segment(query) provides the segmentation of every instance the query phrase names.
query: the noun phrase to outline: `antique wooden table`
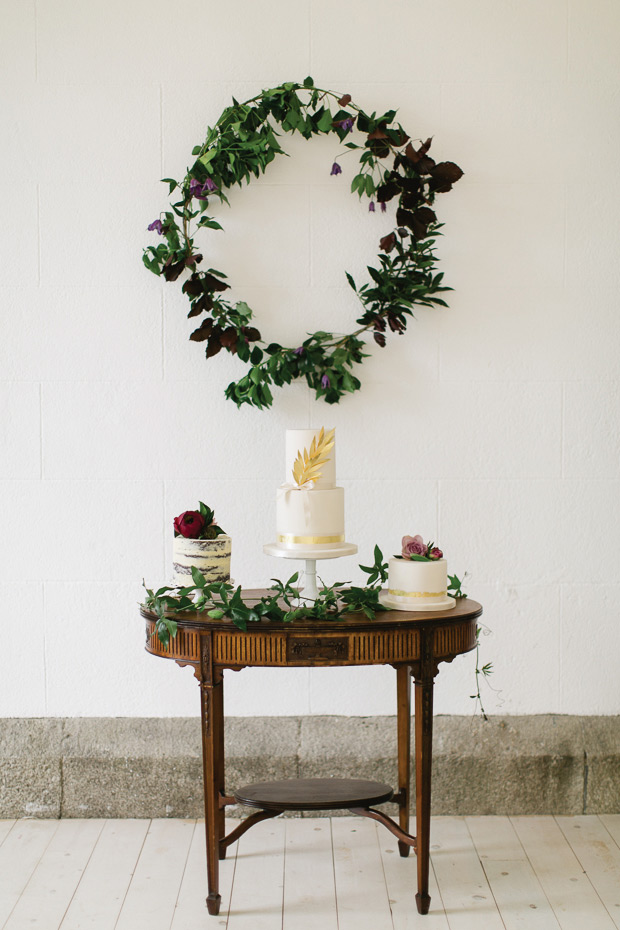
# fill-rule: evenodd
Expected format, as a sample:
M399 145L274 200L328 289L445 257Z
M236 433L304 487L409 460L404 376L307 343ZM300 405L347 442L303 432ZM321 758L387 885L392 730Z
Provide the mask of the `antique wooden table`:
M428 891L430 832L433 686L439 665L475 648L477 620L483 608L471 599L461 599L450 611L432 612L383 611L372 622L362 614L350 614L342 621L297 620L291 623L262 621L250 624L246 633L238 630L229 619L214 620L192 613L169 614L178 622L177 636L164 647L155 633L156 615L142 608L146 624L146 650L152 654L175 660L181 666L191 665L200 684L208 890L207 904L210 915L219 913L219 859L225 858L227 847L255 823L288 810L323 810L343 808L380 821L398 837L400 855L407 856L412 845L417 855L417 909L422 914L428 913L430 902ZM224 755L223 671L248 667L364 666L390 664L397 673L398 789L383 784L355 779L304 779L245 786L231 795L225 791ZM410 701L412 676L414 681L415 705L416 838L408 834L410 797ZM225 807L239 803L257 809L226 837L225 833ZM371 805L395 800L399 809L399 824ZM244 591L245 599L260 598L264 591Z

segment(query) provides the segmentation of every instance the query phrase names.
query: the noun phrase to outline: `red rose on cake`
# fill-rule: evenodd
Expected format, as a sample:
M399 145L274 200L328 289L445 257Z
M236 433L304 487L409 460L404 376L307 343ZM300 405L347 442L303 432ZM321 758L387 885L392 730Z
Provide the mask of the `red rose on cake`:
M180 535L186 538L195 539L199 538L204 528L205 520L203 516L197 511L186 511L174 519L174 523L175 535Z

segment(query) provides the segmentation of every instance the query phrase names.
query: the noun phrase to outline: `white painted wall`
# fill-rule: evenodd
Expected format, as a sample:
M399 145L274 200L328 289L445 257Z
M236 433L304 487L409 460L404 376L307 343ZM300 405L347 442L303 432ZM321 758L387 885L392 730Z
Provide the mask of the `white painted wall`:
M146 655L138 610L142 576L155 585L168 578L173 516L203 498L233 536L233 575L246 585L261 585L283 568L261 550L273 536L275 488L282 480L285 427L337 425L339 479L346 489L347 533L366 561L375 542L391 554L405 532L437 539L455 572L470 571L469 593L482 602L491 632L481 651L496 669L485 703L491 713L620 713L617 671L620 642L619 289L620 7L612 0L410 0L385 6L369 0L200 3L157 0L3 0L0 39L1 120L0 563L3 645L0 655L0 715L190 715L198 711L198 692L190 671ZM145 228L167 204L162 176L181 177L194 146L230 99L311 74L320 85L350 93L366 109L400 107L400 120L414 137L434 135L433 154L460 163L467 175L437 206L446 231L440 248L447 281L455 288L448 311L421 311L405 337L393 339L362 366L363 391L329 410L299 385L278 395L272 411L238 410L222 397L224 386L244 369L229 356L204 363L201 347L187 341L191 327L178 285L164 285L141 266L141 248L155 239ZM234 197L222 216L226 231L204 245L256 313L267 337L300 342L306 329L349 327L356 309L343 269L361 279L387 224L346 193L351 172L329 177L337 141L285 139L292 158ZM392 713L395 677L390 669L229 672L226 705L230 714ZM436 694L439 713L469 713L474 661L469 655L440 672ZM325 578L361 579L353 558L325 567Z

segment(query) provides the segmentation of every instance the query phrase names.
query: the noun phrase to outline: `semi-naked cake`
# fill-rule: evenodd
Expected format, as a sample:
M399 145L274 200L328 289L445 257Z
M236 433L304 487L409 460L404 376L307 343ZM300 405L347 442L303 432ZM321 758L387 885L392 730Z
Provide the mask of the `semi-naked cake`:
M204 575L208 584L219 582L228 582L230 578L231 544L231 536L221 534L214 539L194 539L176 535L173 540L173 585L181 587L189 586L193 584L191 568L195 567Z
M306 549L313 546L319 549L336 549L345 542L344 511L344 489L336 486L335 430L315 429L294 429L286 431L285 450L285 468L286 482L278 489L276 504L276 529L278 546L290 549Z

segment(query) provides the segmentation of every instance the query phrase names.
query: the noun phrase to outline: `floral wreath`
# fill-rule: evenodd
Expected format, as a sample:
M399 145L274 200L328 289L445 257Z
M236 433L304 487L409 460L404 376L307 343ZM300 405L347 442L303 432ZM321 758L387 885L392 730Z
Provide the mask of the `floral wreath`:
M234 99L208 131L204 143L191 150L195 161L181 182L166 177L170 194L178 190L170 209L148 226L166 240L143 251L146 268L172 282L185 275L182 290L190 300L189 318L204 317L189 339L206 343L206 359L225 349L250 365L247 374L227 386L225 394L239 406L246 403L263 409L274 401L269 385L282 386L302 377L330 405L362 386L351 370L367 356L362 335L371 332L378 346L386 346L386 331L403 334L415 306L447 305L438 294L451 289L442 285L443 273L436 273L435 239L441 227L432 208L436 193L448 192L464 172L453 162L435 162L428 154L431 138L415 147L399 123L395 123L396 110L370 115L351 102L351 96L316 88L310 76L301 84L289 82L268 90L241 104ZM347 151L360 151L360 168L351 185L352 192L369 198L369 211L386 213L388 202L396 198L395 227L380 239L379 267L367 266L372 282L357 287L349 272L344 272L363 309L355 330L348 334L315 331L300 346L286 347L274 342L266 344L252 321L255 314L245 301L232 303L223 296L230 287L223 272L211 268L199 270L203 257L196 249L193 235L203 227L220 231L223 227L206 212L212 197L228 204L224 190L260 175L277 154L283 154L273 122L289 133L299 132L306 140L314 135L335 133ZM331 175L339 175L342 170L336 159L331 166ZM354 129L362 134L362 142L352 142ZM339 109L332 113L331 101L337 101Z

